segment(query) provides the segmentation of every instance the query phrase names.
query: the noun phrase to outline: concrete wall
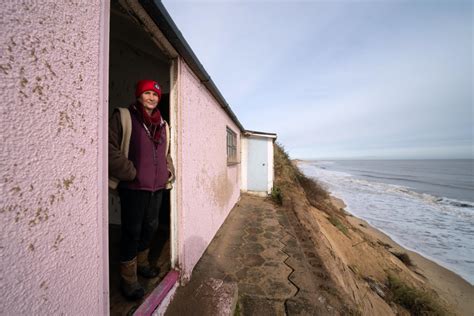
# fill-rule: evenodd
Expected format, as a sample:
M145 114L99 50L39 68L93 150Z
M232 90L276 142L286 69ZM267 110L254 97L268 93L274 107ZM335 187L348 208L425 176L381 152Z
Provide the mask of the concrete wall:
M178 131L178 175L177 184L178 188L179 244L179 261L186 279L232 208L238 200L240 195L240 168L238 164L228 165L227 161L226 126L230 127L237 135L237 142L240 144L240 131L237 127L200 81L193 73L184 62L180 62L179 85ZM240 153L240 145L236 151Z
M0 37L2 50L0 64L1 125L0 158L1 199L0 204L0 247L1 257L0 280L0 315L52 314L89 315L105 315L108 310L107 240L106 229L107 180L106 149L108 25L109 6L108 2L73 0L68 2L52 1L4 1L0 7L1 22Z

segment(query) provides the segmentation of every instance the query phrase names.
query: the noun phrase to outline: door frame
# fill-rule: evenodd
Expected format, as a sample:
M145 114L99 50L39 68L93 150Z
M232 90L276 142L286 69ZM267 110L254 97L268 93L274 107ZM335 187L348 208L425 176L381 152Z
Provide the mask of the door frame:
M168 57L170 64L169 76L170 80L170 99L169 104L170 122L170 153L175 165L176 179L170 193L170 253L171 268L175 270L174 274L179 274L179 215L180 175L178 143L179 137L179 86L180 60L179 55L156 25L143 7L135 0L129 1L121 1L120 3L134 19L138 21L147 32L151 34L151 38L162 52ZM109 61L110 27L111 9L109 1L103 1L101 5L101 25L100 29L101 51L99 79L101 83L101 88L99 92L102 106L99 110L100 123L99 138L99 156L100 160L98 179L100 186L100 194L101 210L100 221L103 259L102 263L100 281L102 286L99 290L99 299L102 310L99 314L108 315L110 310L109 267L108 227L109 223L108 186L108 159L109 95ZM159 301L153 301L152 304L159 304Z

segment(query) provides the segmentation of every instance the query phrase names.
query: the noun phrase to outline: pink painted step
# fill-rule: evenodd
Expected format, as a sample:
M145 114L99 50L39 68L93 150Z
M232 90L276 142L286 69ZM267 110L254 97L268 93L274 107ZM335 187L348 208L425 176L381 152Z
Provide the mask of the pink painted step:
M164 299L168 293L178 280L179 276L179 272L174 270L170 271L160 283L145 300L134 313L134 316L150 316Z

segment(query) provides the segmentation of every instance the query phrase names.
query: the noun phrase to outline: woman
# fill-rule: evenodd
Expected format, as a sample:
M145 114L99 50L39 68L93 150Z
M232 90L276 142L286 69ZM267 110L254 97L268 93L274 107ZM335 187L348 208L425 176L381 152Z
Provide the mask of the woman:
M149 248L151 240L158 226L158 217L164 189L169 188L174 176L174 168L169 152L169 128L167 123L161 116L158 106L162 93L158 83L151 80L140 80L137 85L135 93L137 101L127 108L116 109L112 115L109 127L109 171L111 187L116 186L117 180L121 181L118 187L121 204L121 213L122 235L120 247L120 259L121 289L124 296L134 300L144 296L144 289L138 282L137 273L146 278L153 278L158 276L160 270L151 266L148 259Z

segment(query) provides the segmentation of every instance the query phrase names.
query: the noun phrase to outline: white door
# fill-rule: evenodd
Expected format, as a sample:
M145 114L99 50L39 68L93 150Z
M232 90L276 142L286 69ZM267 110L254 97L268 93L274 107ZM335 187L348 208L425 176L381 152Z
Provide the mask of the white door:
M267 139L257 138L248 138L248 172L247 176L248 182L248 190L253 191L261 191L266 192L268 184L268 143Z

